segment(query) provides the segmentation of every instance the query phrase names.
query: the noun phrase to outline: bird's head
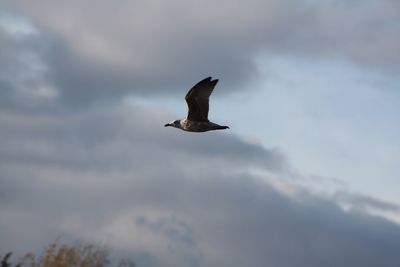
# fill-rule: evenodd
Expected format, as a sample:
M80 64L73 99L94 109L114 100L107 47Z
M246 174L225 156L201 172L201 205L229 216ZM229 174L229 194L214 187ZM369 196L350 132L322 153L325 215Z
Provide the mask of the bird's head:
M170 126L173 127L177 128L181 128L180 120L176 120L174 121L173 121L164 125L166 127Z

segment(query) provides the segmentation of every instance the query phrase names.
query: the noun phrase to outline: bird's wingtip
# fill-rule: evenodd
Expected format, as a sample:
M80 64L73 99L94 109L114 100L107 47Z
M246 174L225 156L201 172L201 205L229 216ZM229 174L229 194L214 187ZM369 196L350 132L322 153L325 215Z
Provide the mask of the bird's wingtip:
M218 79L214 79L210 76L202 80L203 81L211 82L216 84L219 80Z

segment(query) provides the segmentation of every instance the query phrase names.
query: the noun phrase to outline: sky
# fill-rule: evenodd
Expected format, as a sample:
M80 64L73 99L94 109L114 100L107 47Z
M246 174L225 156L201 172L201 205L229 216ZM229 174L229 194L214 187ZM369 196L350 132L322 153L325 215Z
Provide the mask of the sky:
M400 2L393 0L326 0L172 1L150 0L114 1L74 0L61 2L38 0L34 3L18 0L0 0L0 256L11 250L20 255L29 251L37 251L56 239L106 243L118 254L130 257L140 266L150 267L167 266L275 266L398 266L400 241L400 196L399 191L400 125ZM167 122L186 116L186 106L183 97L192 85L209 75L220 80L211 98L209 119L217 123L230 126L230 130L204 133L189 133L162 126Z

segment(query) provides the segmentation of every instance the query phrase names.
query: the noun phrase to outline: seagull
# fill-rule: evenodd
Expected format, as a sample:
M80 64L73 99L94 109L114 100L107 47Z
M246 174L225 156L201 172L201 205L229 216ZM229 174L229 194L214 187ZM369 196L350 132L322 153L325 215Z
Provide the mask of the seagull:
M181 129L185 131L192 132L204 132L212 130L218 130L229 129L229 126L222 126L212 122L208 121L209 103L209 98L212 92L218 81L218 79L212 80L212 77L209 77L202 80L193 86L188 92L185 97L187 103L188 109L188 114L186 119L182 119L171 122L164 125L166 127L170 126Z

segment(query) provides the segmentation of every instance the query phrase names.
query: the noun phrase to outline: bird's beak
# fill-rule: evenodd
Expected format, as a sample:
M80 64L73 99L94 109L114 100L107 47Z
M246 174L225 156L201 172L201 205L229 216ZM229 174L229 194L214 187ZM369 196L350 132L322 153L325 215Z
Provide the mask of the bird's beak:
M169 123L165 124L164 127L167 127L172 125Z

